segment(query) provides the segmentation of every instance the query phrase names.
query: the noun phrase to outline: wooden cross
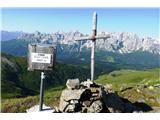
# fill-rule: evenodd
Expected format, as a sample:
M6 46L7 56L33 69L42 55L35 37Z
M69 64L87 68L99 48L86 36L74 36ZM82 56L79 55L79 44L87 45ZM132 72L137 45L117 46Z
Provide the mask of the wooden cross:
M106 39L111 37L109 35L103 36L97 36L97 14L98 13L94 12L93 17L93 25L92 32L92 36L86 37L81 37L77 39L73 39L76 41L92 40L90 41L92 41L91 47L92 45L91 52L91 81L95 80L94 79L94 63L95 49L95 43L97 39Z

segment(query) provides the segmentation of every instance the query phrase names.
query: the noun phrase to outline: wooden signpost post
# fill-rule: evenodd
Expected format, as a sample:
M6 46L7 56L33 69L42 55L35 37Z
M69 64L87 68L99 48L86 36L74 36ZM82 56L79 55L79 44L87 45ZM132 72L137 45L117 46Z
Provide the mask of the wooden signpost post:
M53 70L56 54L56 47L52 45L36 44L29 44L28 47L28 70L31 71L37 70L41 71L41 77L40 92L39 109L39 111L42 111L43 109L43 104L44 88L44 82L45 76L44 71L49 70Z

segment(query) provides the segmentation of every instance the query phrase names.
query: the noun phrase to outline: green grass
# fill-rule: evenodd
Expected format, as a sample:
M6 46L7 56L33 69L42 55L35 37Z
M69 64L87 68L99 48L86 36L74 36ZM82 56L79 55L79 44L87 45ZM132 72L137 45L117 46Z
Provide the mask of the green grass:
M52 107L58 107L59 105L59 101L61 93L64 88L64 86L60 86L58 87L52 88L46 91L45 94L45 104Z
M100 76L96 81L96 82L104 85L107 84L112 84L114 88L114 89L118 91L118 88L123 85L126 85L126 87L133 87L141 85L148 85L146 86L158 84L160 83L159 73L160 69L155 69L153 70L142 71L130 70L123 70L111 72L110 74Z
M153 87L156 85L160 85L160 68L155 69L142 71L130 70L123 70L111 72L110 74L103 75L99 77L96 81L97 83L105 85L110 85L114 91L115 91L121 96L125 98L126 98L132 102L142 101L149 105L153 107L153 106L160 107L160 88ZM154 89L150 89L150 86L152 88Z
M38 95L36 96L30 96L23 98L6 99L2 99L1 110L1 112L8 113L18 113L18 112L22 113L26 112L26 110L37 104L39 104L39 97ZM63 86L57 86L59 87L55 87L51 89L45 91L44 97L44 101L45 105L47 105L51 107L56 107L54 106L58 107L59 103L59 99L62 91L64 88Z
M160 107L160 88L155 88L151 89L148 87L160 84L160 78L159 74L160 68L157 69L147 70L143 71L129 70L125 70L115 71L105 75L99 76L99 77L96 81L97 83L102 84L105 86L109 83L111 85L113 90L115 91L121 96L127 99L133 103L138 101L139 102L144 102L147 104L152 107ZM1 108L2 106L2 112L26 112L26 108L27 109L39 103L39 96L37 95L35 96L31 96L23 98L6 99L2 99L2 103ZM49 106L54 107L58 107L59 103L59 100L62 90L66 87L62 86L59 86L55 87L51 87L47 90L45 92L44 99L44 103Z
M2 103L1 112L8 113L13 113L24 112L29 108L34 105L38 103L38 96L28 96L30 97L22 98L7 99L2 99Z

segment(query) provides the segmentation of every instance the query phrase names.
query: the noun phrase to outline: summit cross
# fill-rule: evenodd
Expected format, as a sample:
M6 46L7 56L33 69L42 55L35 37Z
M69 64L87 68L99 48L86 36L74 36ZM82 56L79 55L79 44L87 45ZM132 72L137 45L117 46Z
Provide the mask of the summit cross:
M92 35L87 37L81 37L73 40L78 41L82 41L91 40L92 41L91 46L92 46L91 49L91 81L94 81L94 72L95 72L94 68L95 64L94 66L95 62L95 59L94 61L95 55L95 43L97 39L105 39L110 38L110 35L102 36L97 36L97 14L98 13L94 12L93 17L93 24L92 31Z

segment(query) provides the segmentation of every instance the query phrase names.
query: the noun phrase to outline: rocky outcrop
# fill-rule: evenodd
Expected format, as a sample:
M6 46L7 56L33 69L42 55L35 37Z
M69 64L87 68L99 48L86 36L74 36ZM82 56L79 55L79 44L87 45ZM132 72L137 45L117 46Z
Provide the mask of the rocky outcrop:
M9 60L5 57L1 57L1 62L2 64L7 66L14 71L17 71L15 64Z
M70 112L74 113L78 112L83 113L92 113L109 112L113 113L134 112L143 112L142 110L138 108L130 102L127 100L118 96L116 93L101 85L96 84L89 80L79 83L79 86L78 84L78 80L77 78L74 82L74 79L67 81L67 87L64 91L63 89L60 99L59 108L59 112ZM68 84L69 83L71 84Z

